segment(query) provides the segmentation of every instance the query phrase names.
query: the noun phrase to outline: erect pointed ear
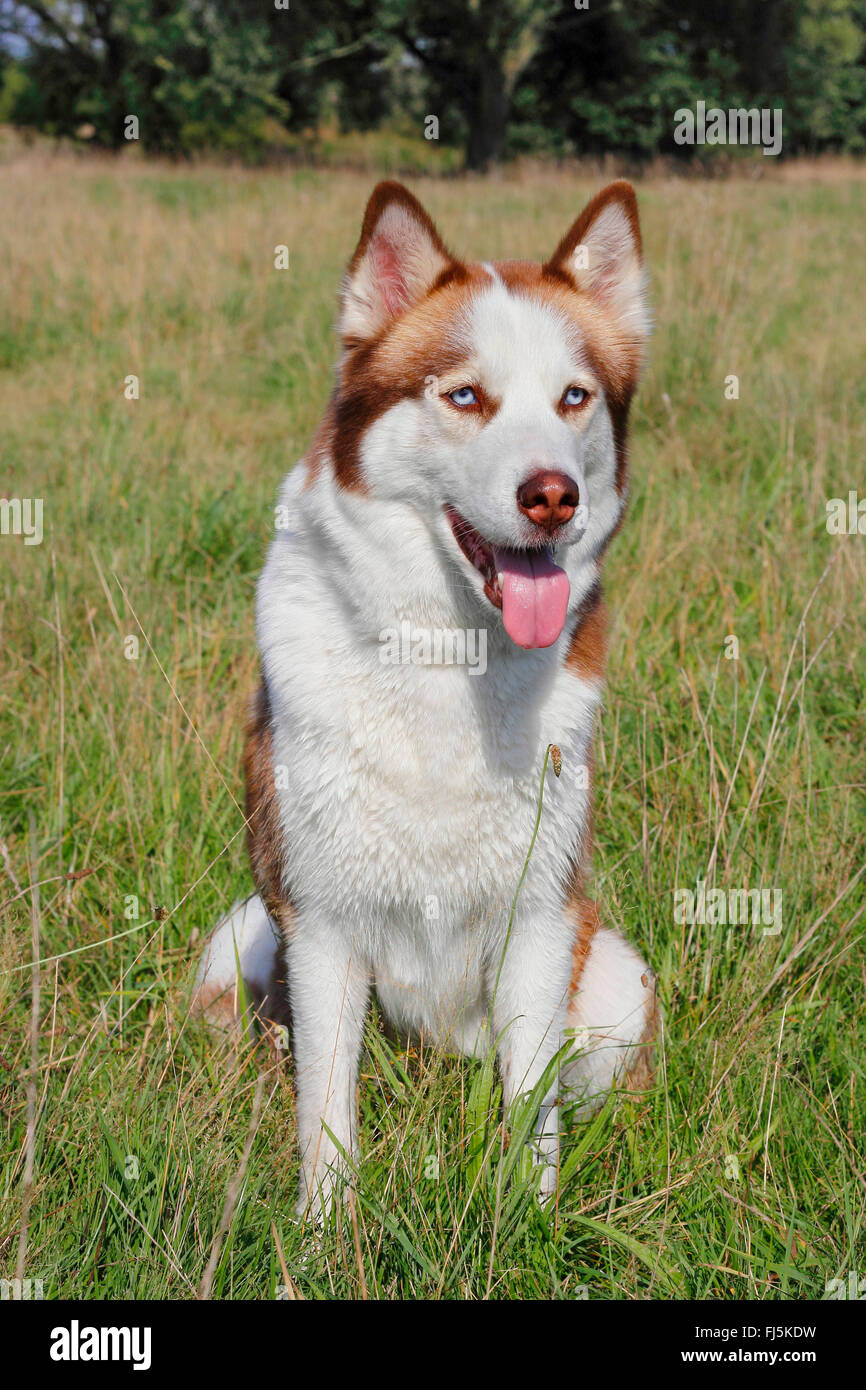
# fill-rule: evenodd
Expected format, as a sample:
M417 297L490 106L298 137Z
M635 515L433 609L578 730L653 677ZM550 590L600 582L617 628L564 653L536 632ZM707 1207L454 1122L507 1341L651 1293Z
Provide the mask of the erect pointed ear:
M348 346L374 338L393 320L424 296L443 272L455 263L439 236L432 220L417 199L401 184L389 180L376 186L367 205L360 240L348 268L342 291L338 331Z
M545 268L566 275L578 289L589 296L619 324L623 332L641 341L648 335L649 316L644 293L644 277L641 239L636 196L633 187L627 181L616 181L604 188L587 206L562 240Z

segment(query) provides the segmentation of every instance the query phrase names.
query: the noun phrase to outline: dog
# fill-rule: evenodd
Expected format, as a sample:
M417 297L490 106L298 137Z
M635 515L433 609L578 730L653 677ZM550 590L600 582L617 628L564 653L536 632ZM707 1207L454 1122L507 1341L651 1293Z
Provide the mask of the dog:
M426 210L404 186L388 180L374 189L339 298L340 354L333 394L311 448L284 482L255 607L262 680L250 714L245 759L249 855L258 895L232 910L210 937L195 980L195 1004L211 1016L236 1012L239 967L245 994L261 1014L290 1027L301 1165L299 1211L328 1212L357 1153L355 1087L371 990L394 1031L474 1056L496 1046L505 1106L538 1087L543 1094L531 1147L543 1200L556 1191L561 1096L589 1111L617 1081L640 1089L652 1084L656 1009L653 973L621 933L603 924L585 889L591 850L591 747L606 661L606 623L599 573L607 545L621 523L627 495L627 420L649 330L637 201L629 183L614 181L588 204L546 262L468 263L449 252ZM485 663L461 661L460 635L483 637Z

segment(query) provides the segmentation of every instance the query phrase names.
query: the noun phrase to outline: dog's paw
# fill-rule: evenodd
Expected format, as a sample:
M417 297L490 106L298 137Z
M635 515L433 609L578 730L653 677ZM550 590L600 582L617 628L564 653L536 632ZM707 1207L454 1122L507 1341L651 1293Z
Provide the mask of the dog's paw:
M558 1168L553 1164L545 1162L542 1167L540 1180L537 1193L539 1202L544 1205L554 1198L557 1192L558 1184Z
M350 1180L345 1165L337 1157L332 1165L326 1166L319 1164L313 1174L300 1173L299 1194L294 1213L299 1220L311 1222L317 1230L323 1230L334 1215L338 1216L351 1191Z

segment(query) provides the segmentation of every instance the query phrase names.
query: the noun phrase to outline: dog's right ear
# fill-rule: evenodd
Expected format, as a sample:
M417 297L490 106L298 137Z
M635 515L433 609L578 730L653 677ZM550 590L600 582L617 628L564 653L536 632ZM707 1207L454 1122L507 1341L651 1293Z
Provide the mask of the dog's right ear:
M619 179L607 186L590 202L559 244L545 268L561 275L598 305L609 317L619 341L642 344L649 332L649 313L646 305L642 250L637 201L633 186Z
M388 324L424 297L442 273L456 263L439 237L431 218L415 197L402 185L392 180L377 184L367 205L360 240L348 268L341 295L339 330L346 347L356 346L377 337Z

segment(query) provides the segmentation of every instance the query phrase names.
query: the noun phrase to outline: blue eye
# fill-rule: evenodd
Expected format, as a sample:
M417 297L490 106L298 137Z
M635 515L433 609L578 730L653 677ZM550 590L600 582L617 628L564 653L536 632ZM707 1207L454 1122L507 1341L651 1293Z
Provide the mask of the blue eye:
M570 406L574 407L582 405L588 397L588 392L582 388L575 386L571 386L566 392L563 398L563 402L566 406Z
M477 399L476 394L472 388L467 386L455 390L449 393L449 398L457 407L466 407L477 403Z

